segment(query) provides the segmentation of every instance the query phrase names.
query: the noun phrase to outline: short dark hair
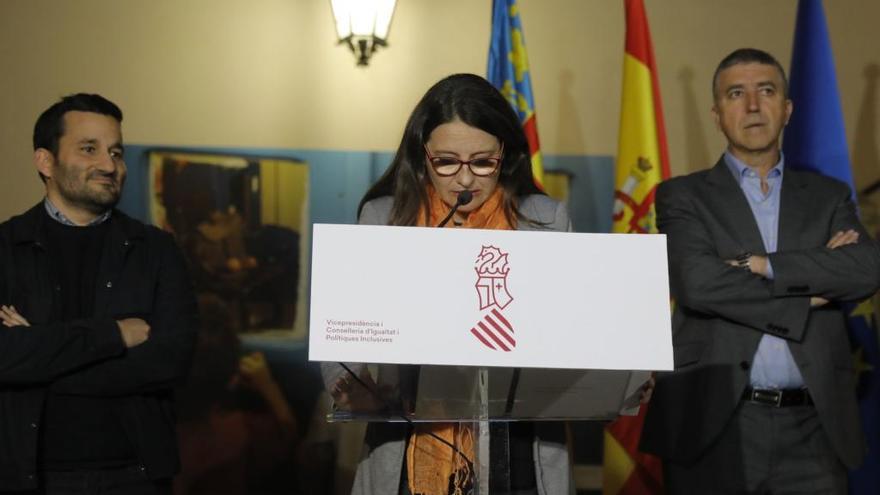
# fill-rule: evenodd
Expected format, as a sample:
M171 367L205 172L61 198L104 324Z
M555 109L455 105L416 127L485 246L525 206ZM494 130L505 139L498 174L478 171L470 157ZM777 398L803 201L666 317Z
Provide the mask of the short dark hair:
M719 64L714 73L712 81L712 90L713 100L717 100L717 85L720 72L732 66L736 65L754 63L773 66L777 69L782 79L783 83L782 92L787 99L788 93L788 83L785 71L779 62L773 56L766 52L755 48L740 48L727 55Z
M518 197L530 194L544 194L535 184L531 166L531 155L527 139L513 106L494 86L482 77L472 74L454 74L443 79L430 88L415 107L406 124L400 144L390 166L379 180L367 192L361 201L358 210L359 215L365 203L381 196L392 195L394 199L389 224L394 225L415 225L421 208L428 218L429 205L426 187L430 180L427 170L424 147L434 129L443 124L457 120L494 136L505 146L498 182L503 192L502 203L505 215L512 225L519 219L530 220L523 218L517 207Z
M121 123L123 119L122 112L116 104L97 94L78 93L63 97L43 112L36 121L33 134L33 144L34 150L43 148L51 152L53 156L57 155L60 137L65 133L63 117L66 113L72 111L90 112L109 116Z

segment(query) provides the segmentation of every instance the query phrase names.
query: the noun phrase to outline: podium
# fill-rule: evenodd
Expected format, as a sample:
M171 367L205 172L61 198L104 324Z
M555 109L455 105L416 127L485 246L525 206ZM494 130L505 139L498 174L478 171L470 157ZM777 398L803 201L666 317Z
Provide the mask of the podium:
M511 469L510 426L527 422L585 420L611 420L621 415L638 413L640 389L651 375L645 371L535 369L449 366L378 365L348 364L349 370L361 376L365 371L377 379L369 384L371 391L359 384L351 385L360 389L362 401L343 409L336 408L326 419L331 422L354 421L380 423L466 423L474 435L475 442L472 455L466 457L474 469L474 494L505 493L510 491ZM349 374L340 364L324 363L322 367L328 384Z
M655 370L671 370L673 366L665 235L623 235L315 224L313 234L309 360L320 361L328 391L342 378L353 400L336 408L327 420L379 423L465 423L474 436L472 457L465 456L474 473L474 494L503 493L511 481L509 432L533 425L536 431L549 421L580 420L608 420L637 412L640 388ZM364 378L363 385L338 363L350 363L352 374Z

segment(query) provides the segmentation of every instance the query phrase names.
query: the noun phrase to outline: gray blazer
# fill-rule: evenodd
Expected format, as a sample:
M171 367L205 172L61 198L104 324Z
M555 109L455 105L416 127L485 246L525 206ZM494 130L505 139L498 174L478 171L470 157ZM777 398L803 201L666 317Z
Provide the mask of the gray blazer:
M777 252L769 255L775 279L766 280L723 262L745 252L764 254L760 233L744 194L722 159L711 169L663 182L657 190L658 229L667 235L671 290L677 304L673 318L674 372L658 377L641 440L641 449L681 463L695 461L720 434L732 416L749 381L751 361L764 332L786 339L813 399L824 430L842 462L852 469L862 461L864 446L855 394L853 362L843 313L834 302L860 300L873 294L880 284L880 250L858 221L848 186L817 174L785 169L781 189ZM832 250L824 246L834 232L855 228L860 234L859 243ZM810 296L822 296L833 303L810 309Z
M359 464L352 489L352 495L385 495L398 494L404 460L408 426L400 423L371 423L367 429L362 458ZM533 443L533 453L537 486L539 495L575 494L575 489L566 444L564 427L561 423L539 422L535 424L536 437ZM519 206L521 213L528 219L537 220L538 225L520 221L519 230L540 230L571 231L571 223L565 206L545 195L531 195L521 198ZM359 218L359 224L382 225L387 224L394 198L387 196L370 201L364 205ZM322 363L322 372L327 389L345 372L337 363ZM363 365L351 364L352 369L357 373Z

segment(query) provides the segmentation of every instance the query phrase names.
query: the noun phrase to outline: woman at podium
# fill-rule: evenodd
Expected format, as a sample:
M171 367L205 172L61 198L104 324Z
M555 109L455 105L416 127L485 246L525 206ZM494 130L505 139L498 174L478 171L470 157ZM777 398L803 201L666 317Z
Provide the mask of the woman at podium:
M570 220L565 206L545 195L536 184L532 172L528 142L513 107L487 80L472 74L455 74L441 80L428 90L410 115L398 149L390 167L361 200L358 215L360 224L518 230L571 230ZM476 443L471 423L379 423L370 423L366 435L363 455L357 471L352 493L360 495L438 495L471 493L474 483L473 451ZM493 458L490 479L505 482L504 491L516 494L574 494L563 423L512 422L491 433L505 436L506 459L499 463ZM325 363L322 369L327 386L339 409L385 408L389 405L371 394L383 388L381 371L377 385L364 365L353 371L357 378L337 364ZM418 367L394 366L395 388L404 389Z

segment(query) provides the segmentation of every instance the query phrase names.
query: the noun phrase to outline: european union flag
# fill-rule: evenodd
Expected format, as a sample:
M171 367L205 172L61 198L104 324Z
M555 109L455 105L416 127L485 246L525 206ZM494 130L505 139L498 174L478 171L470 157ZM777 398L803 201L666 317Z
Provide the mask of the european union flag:
M829 37L821 0L799 0L790 76L790 97L794 103L795 109L785 131L783 144L786 166L814 171L847 183L853 189L853 183L842 113ZM880 356L872 303L869 299L861 304L848 306L850 335L859 378L858 395L863 424L868 444L868 455L862 467L850 473L850 494L875 494L880 486L880 373Z

